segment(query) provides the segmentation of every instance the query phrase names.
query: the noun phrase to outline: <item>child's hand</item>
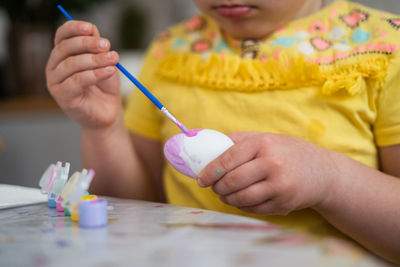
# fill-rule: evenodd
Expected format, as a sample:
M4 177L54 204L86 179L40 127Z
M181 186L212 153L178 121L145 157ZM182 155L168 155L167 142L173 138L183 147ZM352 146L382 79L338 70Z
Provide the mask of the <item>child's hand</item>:
M106 127L112 124L116 119L121 105L121 101L119 95L119 78L115 66L118 61L118 54L115 52L110 52L110 44L108 40L101 38L95 25L81 21L68 21L57 30L55 38L55 46L51 54L47 64L46 71L47 85L50 92L63 110L73 119L82 125L83 127L94 128Z
M262 214L278 214L285 215L292 211L321 204L329 192L334 180L337 170L332 159L335 153L321 148L300 139L284 135L250 132L238 132L229 135L236 144L206 166L199 175L197 180L200 186L206 187L211 186L216 193L220 195L220 199L225 203L239 208L247 212Z

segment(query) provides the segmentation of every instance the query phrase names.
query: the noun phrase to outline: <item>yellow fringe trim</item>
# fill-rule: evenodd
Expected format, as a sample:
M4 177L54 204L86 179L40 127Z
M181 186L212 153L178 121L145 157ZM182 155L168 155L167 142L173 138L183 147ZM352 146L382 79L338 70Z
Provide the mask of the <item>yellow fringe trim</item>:
M329 95L345 89L349 95L355 95L365 88L365 80L370 79L382 83L385 78L389 59L388 55L376 54L363 54L339 60L331 64L321 65L307 61L304 57L292 58L281 54L279 60L269 59L263 62L259 60L243 59L235 55L226 55L222 57L218 54L212 53L205 60L199 55L191 53L182 53L172 52L161 60L158 73L162 77L175 82L191 85L200 86L216 90L227 90L251 92L280 89L293 89L306 86L321 86L322 94Z

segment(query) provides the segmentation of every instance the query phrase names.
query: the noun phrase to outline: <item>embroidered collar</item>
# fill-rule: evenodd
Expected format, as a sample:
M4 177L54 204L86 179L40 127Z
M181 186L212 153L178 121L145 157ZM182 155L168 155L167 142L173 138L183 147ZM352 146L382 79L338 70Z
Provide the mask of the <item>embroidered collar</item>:
M204 16L197 16L160 35L153 49L153 56L161 60L158 73L164 78L183 83L202 86L210 89L223 90L255 91L275 89L287 89L310 85L321 85L322 93L329 94L345 89L351 96L360 91L363 86L365 78L374 79L381 83L386 75L387 65L399 47L398 37L400 24L400 17L367 8L361 5L344 1L337 1L310 16L296 20L279 29L264 40L239 40L231 38L220 31L213 20Z

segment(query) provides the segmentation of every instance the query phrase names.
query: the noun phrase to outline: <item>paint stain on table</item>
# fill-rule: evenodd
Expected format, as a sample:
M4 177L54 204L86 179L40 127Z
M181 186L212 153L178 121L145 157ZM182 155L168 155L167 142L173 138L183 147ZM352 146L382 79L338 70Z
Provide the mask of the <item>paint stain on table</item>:
M283 229L281 227L276 225L260 224L240 224L220 223L171 223L167 224L162 224L165 226L170 228L179 227L192 227L210 229L220 229L233 230L254 231L272 231L279 230Z
M201 214L205 212L202 211L191 211L190 214Z
M115 236L120 238L128 236L127 235L127 234L123 232L111 232L111 235Z
M42 229L41 232L45 234L52 233L56 232L54 231L56 230L52 228L48 228L46 229Z
M303 245L311 243L316 241L314 239L306 235L302 234L284 234L278 236L268 237L261 239L257 241L257 244L261 245L268 244L274 244L293 245Z
M70 244L66 241L61 239L57 240L56 241L56 246L60 248L68 247L69 245Z
M49 262L46 256L42 254L35 254L33 255L32 256L32 266L39 267L44 267L49 266Z
M4 243L14 243L16 241L14 237L12 236L5 236L3 240Z

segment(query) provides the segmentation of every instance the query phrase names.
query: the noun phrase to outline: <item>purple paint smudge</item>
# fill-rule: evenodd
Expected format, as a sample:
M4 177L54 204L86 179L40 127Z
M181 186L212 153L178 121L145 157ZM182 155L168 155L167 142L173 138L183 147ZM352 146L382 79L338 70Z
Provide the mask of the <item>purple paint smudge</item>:
M48 233L54 233L55 231L55 229L51 228L47 228L49 229L42 229L41 232L45 234Z
M32 256L32 260L33 266L42 267L48 266L48 260L46 256L42 254L36 254Z
M112 232L111 235L115 236L120 238L123 237L127 236L127 234L123 232Z
M26 214L29 212L25 210L21 211L18 211L17 214L20 215Z
M68 242L67 242L64 240L60 240L62 239L56 241L56 243L57 247L62 248L67 247L69 245Z
M167 159L175 169L176 169L180 172L190 177L191 177L195 178L196 176L194 172L192 170L180 156L179 154L181 151L181 147L183 146L183 142L185 135L186 134L181 133L172 137L168 140L164 146L164 154ZM190 132L192 131L196 131L194 130L190 130ZM196 135L198 132L197 130Z

